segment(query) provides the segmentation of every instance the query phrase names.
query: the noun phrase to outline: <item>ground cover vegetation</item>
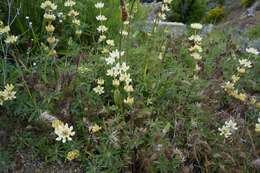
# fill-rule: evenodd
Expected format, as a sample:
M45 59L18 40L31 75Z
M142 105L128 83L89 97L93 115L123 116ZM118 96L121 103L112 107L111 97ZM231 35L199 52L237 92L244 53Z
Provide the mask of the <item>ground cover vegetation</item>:
M162 5L152 25L146 26L148 11L143 8L139 1L111 0L102 1L94 0L58 0L48 1L37 0L31 1L5 0L0 2L0 72L0 172L32 172L38 169L43 172L131 173L172 173L203 172L207 173L220 172L255 173L259 171L260 139L260 68L259 51L249 45L243 49L230 28L218 28L208 33L203 32L204 25L197 22L206 22L203 17L191 14L187 16L187 32L180 36L175 36L170 30L159 27L160 22L178 12L178 8L171 8L181 1L175 0L163 0ZM248 35L258 34L257 27ZM215 16L206 21L219 20ZM194 7L198 13L200 8ZM37 166L41 161L41 167Z

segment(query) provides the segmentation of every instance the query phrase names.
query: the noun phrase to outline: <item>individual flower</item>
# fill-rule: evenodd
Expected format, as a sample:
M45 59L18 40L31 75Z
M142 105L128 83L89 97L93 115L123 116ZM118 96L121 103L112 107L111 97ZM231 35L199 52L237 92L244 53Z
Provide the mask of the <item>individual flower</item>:
M104 80L102 79L98 79L97 82L98 85L104 85Z
M198 35L193 35L188 38L190 41L195 41L193 42L200 43L202 41L202 37Z
M51 122L52 123L52 127L56 129L57 128L60 126L63 126L65 124L63 122L57 119Z
M102 2L98 2L95 4L95 8L100 9L104 7L104 3Z
M72 7L77 3L75 1L71 0L67 0L66 2L65 0L64 6L67 7Z
M243 74L244 72L245 74L245 68L242 68L238 67L237 70L238 72Z
M172 1L173 0L163 0L163 3L170 4Z
M6 39L5 38L5 43L8 44L13 44L17 42L18 37L13 35L8 35Z
M134 91L133 86L131 85L125 85L124 88L125 91L129 93Z
M229 81L225 82L225 83L223 87L225 90L233 90L234 88L234 83L232 83Z
M10 31L10 27L8 26L6 26L2 28L0 26L0 34L4 34L9 32Z
M106 40L107 45L111 46L115 46L114 40L107 39L109 40Z
M124 103L128 105L132 105L134 102L134 98L129 96L125 99L124 98Z
M239 60L240 65L246 68L251 68L252 66L252 65L251 61L250 61L246 59L243 59Z
M164 10L166 12L170 11L170 9L168 5L167 4L163 4L161 8L161 9L164 13Z
M4 91L1 92L1 97L2 97L4 101L11 100L15 99L16 98L15 93L16 95L16 91L14 91L14 86L11 84L7 84L5 87Z
M201 25L203 24L197 23L192 23L191 26L192 29L201 30L203 26Z
M79 150L71 150L73 151L69 151L67 154L67 157L66 158L70 161L77 159L80 155L80 154Z
M103 87L99 85L97 86L94 88L93 87L94 92L98 94L99 95L103 94L104 92L104 87Z
M123 36L127 36L128 34L128 32L124 30L123 29L121 33Z
M47 40L47 41L49 44L53 44L57 42L58 41L53 35L52 37L48 37Z
M73 9L69 11L68 16L73 17L75 17L79 15L79 12L78 12Z
M45 27L47 32L54 32L55 28L53 25L50 24Z
M236 75L232 75L231 80L232 78L233 83L235 83L239 81L240 77Z
M100 25L97 29L98 32L106 32L108 29L106 26L102 25Z
M45 19L49 21L53 21L57 18L56 17L54 14L49 14L45 13L44 15L44 19Z
M101 127L96 124L94 125L89 127L89 132L91 133L95 133L101 130L103 128Z
M99 21L106 21L107 20L106 16L102 15L98 15L97 17L96 15L96 19Z
M189 51L193 52L196 51L201 53L203 51L201 46L196 44L197 45L192 46L194 47L189 48Z
M40 7L43 9L48 10L56 10L57 9L57 5L56 5L50 1L48 0L44 2L43 2Z
M99 38L98 42L101 42L105 40L106 38L106 36L104 35L100 35Z
M57 128L56 127L54 131L55 133L58 137L55 139L58 141L62 141L64 144L67 140L70 141L73 139L71 137L75 135L75 132L73 130L73 126L71 126L69 127L67 123L65 125L61 124L63 125L59 125Z
M120 81L116 79L115 78L112 82L113 86L118 87L120 85Z
M257 49L253 48L246 48L246 52L254 55L259 55L259 51Z
M222 128L217 129L220 131L220 135L226 137L224 138L228 138L238 129L237 124L237 123L232 120L228 120L230 121L226 121L224 125L223 124Z
M76 35L80 36L82 34L82 30L76 30L75 34L76 32Z
M190 55L196 60L201 60L202 58L202 57L199 53L195 52Z
M120 57L124 56L124 51L118 51L117 49L109 53L109 55L110 57L119 59Z
M76 19L74 19L73 18L72 23L78 26L80 26L80 20Z

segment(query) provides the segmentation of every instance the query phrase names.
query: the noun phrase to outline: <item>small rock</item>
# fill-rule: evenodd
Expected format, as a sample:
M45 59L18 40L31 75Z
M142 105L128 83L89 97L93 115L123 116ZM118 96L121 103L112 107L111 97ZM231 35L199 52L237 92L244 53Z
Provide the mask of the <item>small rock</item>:
M257 159L252 162L253 166L257 169L260 169L260 158L258 159Z

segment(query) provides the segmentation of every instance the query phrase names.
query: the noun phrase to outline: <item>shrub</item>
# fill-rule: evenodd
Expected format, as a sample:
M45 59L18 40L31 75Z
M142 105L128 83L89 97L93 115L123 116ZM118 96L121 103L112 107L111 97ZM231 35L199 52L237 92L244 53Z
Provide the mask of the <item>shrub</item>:
M180 0L174 0L172 3L171 7L171 11L168 16L168 18L170 21L187 23L198 22L200 21L205 14L205 12L207 8L207 1L205 0L184 0L186 1Z
M254 0L241 0L241 5L242 3L243 7L249 7L256 1Z
M211 9L208 13L206 17L205 15L204 21L207 23L214 23L218 22L223 19L225 11L225 10L223 6L219 7L217 7L213 9Z

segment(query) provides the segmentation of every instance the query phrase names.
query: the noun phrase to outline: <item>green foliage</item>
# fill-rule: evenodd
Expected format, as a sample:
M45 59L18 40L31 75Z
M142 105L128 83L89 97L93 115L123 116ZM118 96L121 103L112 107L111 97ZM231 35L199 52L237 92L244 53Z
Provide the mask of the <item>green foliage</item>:
M206 13L207 7L207 0L174 0L176 1L172 1L171 7L171 11L168 15L168 18L170 21L187 23L198 22L200 22L203 17Z
M224 6L220 6L222 7L215 7L215 8L210 10L204 18L203 20L207 23L216 23L220 21L224 18L225 14L225 11Z
M200 44L203 50L201 54L203 58L199 63L201 69L198 73L198 79L194 79L194 68L198 62L192 58L188 49L193 44L188 38L193 31L176 38L171 36L167 31L159 27L149 32L144 32L143 26L146 19L145 12L137 1L134 5L135 14L130 23L129 36L120 37L119 31L122 24L120 17L119 1L113 0L108 0L103 12L108 18L107 25L110 31L105 34L116 42L113 49L104 43L98 43L96 29L98 25L95 18L99 11L93 7L97 0L78 0L76 8L80 13L83 30L82 37L78 40L72 35L73 29L65 24L64 28L59 28L55 34L62 41L58 47L58 57L48 57L43 45L35 43L33 52L23 39L30 38L33 34L39 42L45 42L46 33L41 31L42 13L37 17L24 12L16 20L23 20L27 14L35 22L39 22L34 31L23 32L16 23L11 27L11 31L20 36L17 45L9 46L6 62L2 56L4 52L0 52L0 91L4 88L3 70L2 66L6 65L7 82L15 85L16 99L5 102L0 108L0 131L5 131L8 137L6 144L0 150L0 172L10 169L13 173L12 167L18 153L28 157L22 157L27 166L31 160L56 167L62 165L62 169L54 172L70 172L69 170L63 170L76 164L77 168L84 172L93 173L103 173L137 172L148 173L210 172L258 172L251 164L256 157L255 149L259 147L259 135L255 131L256 120L260 112L256 107L232 98L227 95L222 88L224 81L228 81L237 68L239 59L248 59L254 64L242 77L236 88L242 91L246 91L259 101L259 71L260 63L257 56L245 54L240 51L240 45L229 30L217 30L204 35ZM134 90L131 94L134 98L134 105L124 105L124 100L129 93L124 93L124 85L116 87L111 84L113 79L105 74L111 65L106 64L105 58L109 55L102 53L105 47L111 51L116 49L125 51L125 55L119 58L120 62L126 62L129 67ZM46 122L38 118L45 111L62 121L71 125L76 133L72 140L65 143L55 140L57 136L53 128ZM237 123L238 129L230 138L224 139L219 133L218 129L229 119L234 119ZM187 13L184 19L189 22L198 21L197 15L202 8L204 1L196 1L188 8L194 13ZM93 91L99 78L104 79L104 93L100 96ZM81 156L70 162L66 157L68 152L77 149ZM93 134L89 129L92 124L100 125L101 129ZM43 9L31 6L41 13ZM173 1L172 5L176 4L182 1ZM128 9L133 4L129 0ZM39 172L52 172L47 169ZM201 34L197 29L195 34Z
M243 5L243 7L247 8L245 7L250 7L255 1L256 0L241 0L241 4Z
M249 29L248 34L249 38L251 39L255 39L260 38L260 25L259 24Z

